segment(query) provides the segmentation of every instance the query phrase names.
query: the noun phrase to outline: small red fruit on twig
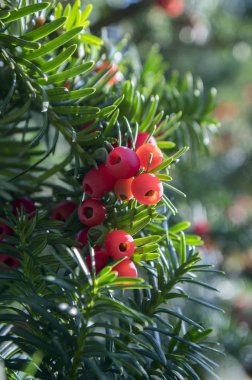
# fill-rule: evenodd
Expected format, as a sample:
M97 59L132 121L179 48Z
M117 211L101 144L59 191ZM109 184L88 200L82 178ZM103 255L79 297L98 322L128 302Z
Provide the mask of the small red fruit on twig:
M12 206L13 206L12 209L14 215L17 215L19 211L20 213L22 208L26 214L32 214L35 212L36 208L34 202L28 197L21 197L14 200L13 199Z
M102 224L106 216L106 209L102 203L97 199L86 199L78 209L78 216L80 221L88 226L93 226L97 225Z
M94 253L95 267L96 273L98 273L106 266L108 259L108 255L107 251L102 249L97 249L99 250L95 250ZM91 256L89 253L86 257L86 263L88 268L91 273L92 270L92 263Z
M91 227L85 227L85 228L78 232L78 234L76 236L76 241L80 242L81 244L82 245L78 245L78 248L82 249L87 244L88 240L88 232L90 228Z
M163 8L170 17L175 18L180 16L184 13L185 7L184 1L182 0L157 0L157 5L158 5Z
M121 73L118 73L118 66L113 63L109 62L108 60L104 60L101 64L98 64L95 70L98 73L103 70L105 69L109 70L105 77L105 78L111 75L114 75L109 79L108 84L111 85L118 83L119 79Z
M74 202L66 200L58 204L52 211L51 215L52 219L65 222L70 216L73 213L77 206Z
M126 256L126 257L130 258L133 254L135 249L135 245L134 240L132 236L126 232L122 230L114 230L108 234L105 240L105 246L108 253L112 258L116 260Z
M163 194L163 186L159 179L153 174L147 173L143 174L141 174L134 179L131 186L132 192L137 201L141 203L146 205L150 205L158 203L161 198Z
M3 269L4 267L1 263L2 263L12 269L15 269L19 267L20 265L19 261L15 258L9 255L5 254L0 254L0 264L0 269Z
M130 177L132 178L124 179L118 179L115 185L114 190L116 195L119 200L123 201L127 201L133 198L131 187L134 177Z
M140 160L140 168L142 168L146 171L149 171L155 168L161 164L163 159L163 155L161 150L156 146L151 144L144 144L137 149L136 153Z
M116 178L121 179L126 179L136 175L139 169L140 165L140 161L138 157L134 151L126 147L119 146L121 147L117 147L110 152L107 158L107 166L110 174Z
M138 277L138 273L134 263L130 260L128 259L126 259L124 260L115 266L113 267L113 271L119 272L118 273L118 277L131 277L136 278ZM129 285L131 284L129 283L128 283Z
M85 193L89 196L96 197L98 198L103 196L106 192L111 191L114 187L116 180L110 173L108 169L105 165L99 165L97 169L93 168L87 172L83 179L83 189Z
M147 139L150 137L149 133L145 132L139 132L137 136L135 147L136 150L141 146L145 144ZM157 145L155 138L152 136L151 136L148 142L148 143L153 145Z
M3 241L4 239L4 235L10 235L14 232L12 230L7 224L0 222L0 241Z

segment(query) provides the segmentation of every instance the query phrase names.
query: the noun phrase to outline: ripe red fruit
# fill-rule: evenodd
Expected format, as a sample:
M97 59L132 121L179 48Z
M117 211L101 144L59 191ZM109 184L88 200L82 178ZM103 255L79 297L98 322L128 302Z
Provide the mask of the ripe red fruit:
M106 209L102 203L97 199L86 199L78 209L78 216L80 221L88 226L93 226L97 225L102 224L106 216Z
M70 89L72 84L71 83L70 81L65 81L67 82L64 82L63 86L69 90Z
M70 216L76 208L77 206L74 202L66 200L60 203L52 210L51 215L52 219L65 222Z
M17 215L19 210L19 213L23 207L24 212L28 213L26 214L31 214L35 212L36 208L34 202L28 197L21 197L14 200L13 199L12 206L13 206L12 209L14 215Z
M88 232L90 228L91 227L85 227L85 228L78 232L78 234L76 236L76 240L82 244L77 246L81 249L87 244L88 240Z
M133 176L132 178L124 179L118 179L116 182L114 189L116 195L118 199L123 201L127 201L133 198L133 195L131 189L132 182L134 178Z
M145 132L139 132L137 136L135 147L135 151L136 150L146 142L146 141L149 137L150 136L149 133ZM148 143L156 146L157 144L155 138L152 136L151 136L148 142Z
M19 267L20 265L19 261L15 258L9 255L5 254L0 254L0 270L1 269L5 268L1 264L2 263L13 269L15 269Z
M163 186L159 179L153 174L147 173L143 173L145 174L141 174L134 179L131 186L132 192L137 201L143 204L148 205L156 204L161 198L163 194Z
M204 236L209 233L210 229L210 226L208 222L206 221L200 221L196 223L195 222L194 229L195 233L201 236Z
M146 171L147 170L149 171L155 168L161 164L163 159L163 155L161 150L156 146L151 144L144 144L137 149L136 153L140 160L140 168L142 168ZM151 157L152 154L152 159ZM150 164L148 163L151 162Z
M106 266L108 259L108 252L107 254L106 250L100 249L99 250L95 250L94 254L95 264L96 273L98 273ZM86 263L88 268L91 273L92 270L92 265L91 256L89 253L86 257Z
M118 277L132 277L136 278L138 277L138 273L136 268L134 264L131 260L127 259L124 260L115 266L113 267L113 271L117 271L118 273Z
M118 83L119 79L121 75L117 75L118 66L113 63L111 63L107 60L104 60L101 64L97 65L96 69L95 70L97 73L105 69L109 70L105 77L107 77L113 74L115 75L109 79L108 84L112 85Z
M110 174L116 178L121 179L126 179L136 175L139 169L140 165L140 161L138 157L134 151L126 147L119 146L113 149L109 154L107 158L107 166Z
M12 230L7 224L0 222L0 241L3 241L4 239L4 235L10 235L14 232Z
M157 3L163 8L164 8L167 13L170 17L174 18L178 17L183 14L185 7L184 1L182 0L158 0Z
M83 181L83 189L86 194L93 197L97 197L98 198L103 196L106 192L111 191L114 187L116 180L110 173L108 169L104 164L98 166L98 169L94 168L93 168L84 176Z
M126 257L130 258L132 256L135 249L135 245L133 237L126 232L122 230L114 230L108 234L105 240L105 246L107 251L110 256L116 260L126 256Z

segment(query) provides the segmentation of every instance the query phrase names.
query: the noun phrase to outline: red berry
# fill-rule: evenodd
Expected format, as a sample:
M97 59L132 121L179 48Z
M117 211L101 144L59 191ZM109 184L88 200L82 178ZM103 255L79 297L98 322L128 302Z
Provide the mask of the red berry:
M147 170L149 171L155 168L162 163L163 157L162 151L156 146L151 144L144 144L137 149L136 153L140 160L140 167L144 169L145 171ZM151 162L150 164L148 163Z
M163 194L163 186L159 179L153 174L147 173L143 174L141 174L138 176L133 180L131 189L133 194L137 201L143 204L148 205L156 204L161 198Z
M115 185L114 190L116 195L118 199L123 201L127 201L133 198L133 195L131 189L132 182L134 178L133 176L132 178L124 179L118 179Z
M150 136L149 133L145 132L139 132L137 136L135 147L136 150L141 146L146 143L146 141L149 137ZM148 143L156 146L157 144L155 138L152 136L151 136L148 142Z
M13 232L11 228L7 225L4 223L0 222L0 241L3 241L4 239L4 235L11 235Z
M86 194L93 197L102 197L106 192L111 191L114 187L116 179L111 175L108 169L105 165L99 165L98 168L99 169L93 168L84 176L83 183L83 189Z
M65 222L70 216L76 208L77 206L74 202L70 201L64 201L56 205L56 206L52 211L51 215L52 219Z
M157 3L163 8L164 8L169 16L175 18L183 14L185 7L184 1L182 0L158 0Z
M24 212L28 213L26 214L31 214L35 212L36 208L34 203L30 198L26 197L21 197L14 200L13 199L12 206L13 206L12 210L14 215L17 215L19 210L19 213L23 207Z
M138 273L136 268L134 264L131 260L127 259L124 260L115 266L113 267L113 271L117 271L118 273L118 277L132 277L136 278L138 277Z
M85 227L83 230L79 231L77 235L76 236L76 240L82 244L77 246L80 248L82 248L87 244L88 240L88 232L90 228L91 227Z
M95 199L86 199L78 209L78 216L80 221L88 226L93 226L97 225L102 224L106 216L106 209L102 203L99 200Z
M71 82L67 80L67 81L64 82L63 86L69 90L70 89L72 84L71 83Z
M5 254L0 254L0 267L2 270L3 266L2 267L1 262L7 266L13 269L15 269L19 267L20 265L19 261L15 258L9 255Z
M105 250L99 249L100 250L95 250L94 254L95 264L96 273L98 273L106 266L108 259L108 254ZM92 270L92 265L91 256L89 253L86 257L86 263L88 268L91 273Z
M114 63L110 63L108 60L104 60L99 66L98 64L95 70L97 73L105 69L109 70L107 74L106 75L107 78L109 76L113 74L115 75L113 77L109 79L108 84L112 85L117 83L119 80L120 75L117 75L117 72L118 68Z
M126 147L119 146L113 149L109 154L107 158L107 166L109 171L111 175L119 179L126 179L136 175L139 169L140 165L140 161L138 157L134 151Z
M105 240L105 246L107 251L110 256L116 260L126 256L126 257L130 258L132 256L135 249L135 245L133 237L126 232L121 230L114 230L108 234Z
M205 236L210 230L210 226L208 222L206 221L202 221L195 223L194 228L195 233L201 236Z

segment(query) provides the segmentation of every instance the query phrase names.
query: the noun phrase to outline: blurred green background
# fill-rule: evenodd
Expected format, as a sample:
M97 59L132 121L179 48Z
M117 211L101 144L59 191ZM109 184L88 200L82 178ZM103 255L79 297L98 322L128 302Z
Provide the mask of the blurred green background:
M225 314L200 308L190 311L208 320L214 331L213 338L218 340L226 355L218 359L219 367L216 371L223 380L241 380L252 379L252 203L252 76L252 0L122 0L92 0L93 7L91 31L98 33L101 29L104 38L118 44L126 36L131 42L127 58L137 71L153 46L158 46L167 63L168 71L176 69L182 74L188 71L202 78L206 87L216 87L218 91L218 100L215 115L222 125L214 136L210 136L209 153L199 152L192 158L183 161L176 176L177 186L188 195L186 201L176 198L180 214L192 222L192 229L203 236L205 244L201 249L204 262L216 265L217 269L225 271L226 275L212 275L207 281L220 290L215 296L210 292L202 295L208 300L224 309ZM115 53L113 59L117 62L122 58Z

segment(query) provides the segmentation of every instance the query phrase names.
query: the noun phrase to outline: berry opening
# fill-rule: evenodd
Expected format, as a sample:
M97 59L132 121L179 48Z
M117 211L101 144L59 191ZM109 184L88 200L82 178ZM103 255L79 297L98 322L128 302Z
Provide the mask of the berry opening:
M105 239L105 244L106 250L111 257L115 260L119 259L125 256L129 258L133 255L135 248L134 238L125 231L121 230L115 230L110 232L109 233Z
M88 218L92 218L93 216L93 208L91 207L86 207L84 210L84 215Z
M154 195L155 193L155 191L154 190L150 190L144 194L146 195L144 196L150 197Z
M153 174L149 173L143 173L145 174L141 174L134 179L131 186L131 189L134 196L137 201L143 204L149 205L158 203L160 200L163 194L163 186L159 179Z
M111 165L115 165L120 163L121 161L121 157L118 155L113 155L109 157L109 162Z
M10 267L14 265L15 265L15 261L11 258L8 258L4 260L4 264Z
M130 246L126 243L120 243L119 246L119 250L122 252L124 252L128 250L128 246Z

